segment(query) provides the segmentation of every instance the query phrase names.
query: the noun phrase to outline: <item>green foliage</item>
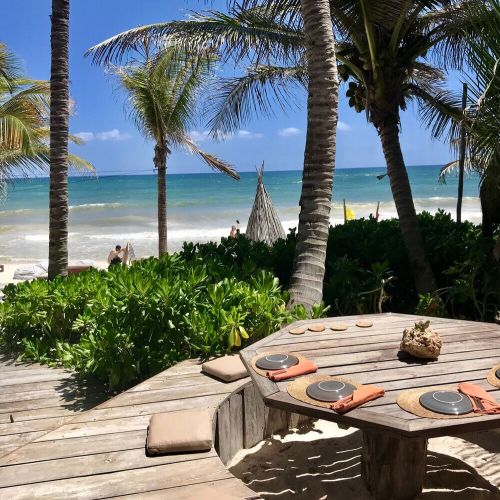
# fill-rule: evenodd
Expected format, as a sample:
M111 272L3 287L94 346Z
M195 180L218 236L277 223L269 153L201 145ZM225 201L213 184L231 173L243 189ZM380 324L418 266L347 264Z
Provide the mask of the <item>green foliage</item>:
M425 212L418 215L428 256L437 279L439 291L436 295L418 297L397 219L378 221L371 219L355 220L330 228L327 251L324 290L324 301L330 308L330 314L341 315L387 311L414 313L489 321L493 321L500 299L500 265L492 261L491 241L482 238L480 227L468 222L457 224L448 214L441 211L434 215ZM276 275L285 288L289 283L295 247L296 233L292 230L285 240L280 240L271 247L249 241L245 238L223 240L220 244L186 244L182 252L186 259L205 258L211 255L217 256L214 262L230 269L233 274L247 280L257 269L266 269Z
M251 278L243 281L233 275L233 270L216 258L194 257L188 262L181 255L139 261L130 267L114 266L108 271L94 270L65 278L58 278L50 282L41 280L5 287L5 301L0 306L1 340L8 348L20 350L25 358L57 363L108 382L112 388L122 388L151 375L183 359L224 353L270 334L295 318L304 316L303 311L291 312L285 308L287 297L281 290L277 279L266 271L254 271Z

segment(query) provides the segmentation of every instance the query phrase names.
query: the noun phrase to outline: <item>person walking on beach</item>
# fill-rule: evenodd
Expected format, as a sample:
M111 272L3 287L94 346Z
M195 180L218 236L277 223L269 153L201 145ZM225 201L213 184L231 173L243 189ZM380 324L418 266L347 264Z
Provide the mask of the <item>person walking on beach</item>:
M108 256L107 261L110 266L118 264L126 264L128 259L129 249L129 243L127 243L126 248L122 249L121 245L116 245L115 249L110 251Z

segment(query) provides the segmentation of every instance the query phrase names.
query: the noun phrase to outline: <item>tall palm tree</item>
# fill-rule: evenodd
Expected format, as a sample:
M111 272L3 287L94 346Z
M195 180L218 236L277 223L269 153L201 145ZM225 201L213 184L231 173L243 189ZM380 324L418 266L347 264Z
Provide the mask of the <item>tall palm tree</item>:
M49 257L48 278L52 279L59 275L67 275L68 255L68 176L69 102L69 34L70 0L52 0L51 31L51 68L50 91L50 183L49 206Z
M325 271L326 250L329 230L335 154L338 105L338 83L334 41L328 0L300 0L306 40L306 54L308 66L308 93L307 132L301 194L298 233L290 291L291 295L291 304L302 304L308 307L321 302L323 291L323 282Z
M448 133L451 144L457 144L463 123L465 129L467 153L466 170L478 174L480 179L480 195L483 218L483 234L488 237L493 236L494 226L500 224L500 143L498 139L500 135L500 57L500 0L485 0L482 4L469 9L469 18L473 27L472 31L463 33L468 43L466 52L470 74L467 78L469 100L466 114L461 113L460 96L447 93L448 109L441 110L430 107L426 110L425 117L432 127L434 135L439 138ZM440 179L457 169L458 162L451 162L442 169Z
M122 67L114 68L114 72L122 88L127 92L130 115L140 132L148 139L154 141L154 163L158 176L158 220L159 252L160 256L167 252L167 201L166 184L167 158L173 148L180 147L199 156L210 168L226 174L235 179L239 179L238 175L230 165L214 156L200 149L189 136L188 130L194 123L197 97L201 86L211 74L213 59L210 55L192 55L178 51L176 46L167 46L158 51L148 42L143 40L142 61L135 60Z
M444 79L443 71L430 63L435 60L445 67L456 67L461 63L463 30L469 23L464 6L472 4L475 0L381 0L370 2L366 0L329 0L335 34L340 77L349 85L347 92L350 105L359 112L365 111L369 122L375 126L380 136L394 199L417 291L426 292L435 290L435 280L425 252L399 139L400 111L405 109L411 99L441 107L439 83ZM271 112L273 100L283 107L290 105L291 85L303 86L307 78L307 65L304 57L305 39L299 0L231 0L228 13L212 11L192 16L189 20L153 24L124 32L99 45L92 56L97 61L118 60L146 35L160 38L173 37L184 49L197 50L210 48L219 52L225 60L248 61L250 65L245 75L227 81L215 102L219 105L211 122L213 134L230 132L250 118L253 112Z

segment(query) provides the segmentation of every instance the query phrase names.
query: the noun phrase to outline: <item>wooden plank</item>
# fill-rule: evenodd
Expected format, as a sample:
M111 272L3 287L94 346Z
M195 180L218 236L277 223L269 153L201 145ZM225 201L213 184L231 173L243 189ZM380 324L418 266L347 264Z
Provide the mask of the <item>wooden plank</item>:
M103 435L87 436L82 436L73 438L45 441L38 441L31 442L29 446L18 449L15 454L12 454L0 460L0 465L12 465L53 460L97 454L113 452L144 447L147 433L145 428L138 430L113 433Z
M214 408L224 400L228 396L224 394L200 397L183 400L168 401L145 406L138 411L134 412L134 407L126 407L127 411L127 415L119 414L113 416L109 414L101 415L96 413L100 410L93 410L84 414L80 417L73 418L70 422L62 426L42 437L39 441L43 440L62 439L73 437L97 435L119 432L145 429L152 414L157 413L187 409L208 408ZM104 411L108 412L111 409L105 409Z
M234 393L229 397L230 421L230 449L231 461L237 453L243 449L244 445L244 424L243 401L243 393Z
M396 334L366 338L353 336L346 338L336 338L305 343L292 343L285 345L288 352L299 352L306 356L316 355L323 356L327 355L331 352L343 353L351 353L364 352L379 349L383 349L399 347L402 336L401 331ZM470 332L466 337L468 341L475 339L495 342L499 338L500 332L494 332L489 331L478 331ZM462 336L447 332L439 334L443 340L443 348L449 346L459 343L464 339ZM259 352L279 352L284 350L284 345L274 345L258 351Z
M230 406L229 400L225 400L218 408L217 413L217 431L216 448L219 456L223 464L226 465L232 460L231 451L231 429Z
M153 500L151 499L174 500L190 500L197 499L201 500L209 493L217 497L218 493L247 500L254 499L260 499L261 497L247 487L238 479L233 478L191 485L158 490L131 495L112 497L117 500L130 499Z
M250 384L245 387L243 394L244 400L244 424L245 428L244 439L244 447L248 449L254 446L264 438L265 420L265 406L262 397L254 384Z
M0 468L0 486L7 487L21 485L26 485L44 482L124 471L129 471L167 464L174 464L186 461L193 461L217 456L214 450L208 452L167 455L152 457L145 456L144 443L139 448L61 459L18 465L4 466Z
M275 434L288 430L289 418L289 413L284 410L271 407L267 413L265 433L265 437L270 437Z
M205 459L162 465L140 469L123 471L105 474L54 481L50 481L26 486L17 486L0 489L0 498L12 500L29 500L33 498L54 500L71 498L76 499L91 499L147 492L156 489L172 488L180 486L231 478L230 474L224 467L218 458Z
M125 393L118 397L104 403L99 406L99 410L107 408L113 408L154 403L165 401L184 399L199 395L207 395L225 393L230 393L236 390L244 384L245 380L240 380L230 383L226 383L204 376L196 385L180 386L175 385L162 389L157 389L146 391L137 391Z
M58 380L67 380L69 377L67 371L56 369L48 369L42 373L31 374L31 371L23 372L16 372L16 374L0 379L0 387L10 386L14 385L43 382ZM70 377L72 375L70 371L69 373Z
M71 420L73 416L69 417L59 417L36 420L0 424L0 436L11 435L19 435L28 432L41 431L43 430L47 432L64 424Z

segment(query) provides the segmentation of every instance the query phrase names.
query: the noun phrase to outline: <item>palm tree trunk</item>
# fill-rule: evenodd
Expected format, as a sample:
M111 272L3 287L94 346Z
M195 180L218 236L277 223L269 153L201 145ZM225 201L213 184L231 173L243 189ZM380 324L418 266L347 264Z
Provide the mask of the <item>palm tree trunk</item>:
M398 121L396 116L394 119L388 118L379 126L379 130L391 188L397 211L402 235L406 248L418 293L432 292L436 290L436 285L432 269L427 258L422 235L420 229L413 200L410 184L400 145Z
M158 200L158 226L159 248L159 257L167 253L167 203L166 180L167 149L164 143L158 142L155 147L154 163L157 170L157 178L158 186L157 190Z
M329 0L300 0L306 37L306 50L309 76L308 99L308 121L301 194L299 222L293 272L291 280L291 305L302 304L307 308L322 300L326 253L329 228L333 180L338 104L338 84L335 48L329 4Z
M69 122L69 61L68 57L70 0L52 0L51 30L51 74L50 89L51 93L50 112L50 183L49 206L49 261L48 276L51 280L58 275L66 275L68 262L68 144Z

